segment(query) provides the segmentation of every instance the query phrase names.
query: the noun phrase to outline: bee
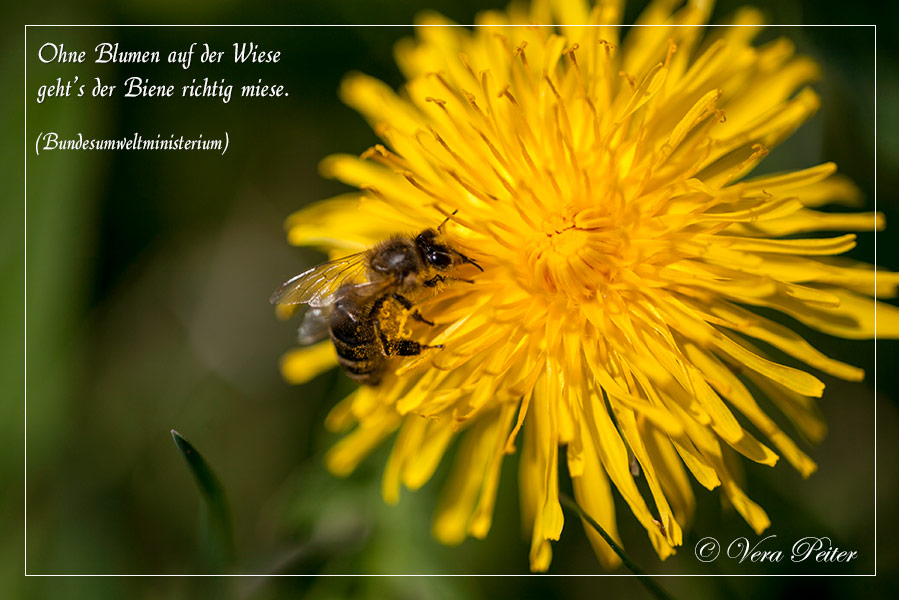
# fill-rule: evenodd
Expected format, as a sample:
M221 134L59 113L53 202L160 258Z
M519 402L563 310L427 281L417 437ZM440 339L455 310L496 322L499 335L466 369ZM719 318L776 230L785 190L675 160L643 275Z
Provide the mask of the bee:
M321 264L290 279L280 286L269 299L272 304L289 305L305 304L309 306L299 327L298 338L300 344L307 345L329 336L337 352L338 362L348 376L361 384L376 386L380 381L389 357L419 355L423 350L443 347L425 345L411 339L392 339L385 331L382 310L387 302L395 302L415 320L433 326L433 322L426 319L417 311L408 296L450 280L472 283L474 281L453 276L450 272L465 263L484 271L478 263L456 250L442 238L443 222L437 229L427 229L416 235L396 235L365 251Z

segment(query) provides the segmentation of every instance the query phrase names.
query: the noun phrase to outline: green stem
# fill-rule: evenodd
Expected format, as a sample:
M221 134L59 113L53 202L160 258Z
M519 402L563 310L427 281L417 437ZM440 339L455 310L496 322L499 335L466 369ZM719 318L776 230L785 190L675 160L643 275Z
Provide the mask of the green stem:
M583 519L594 528L612 549L621 559L626 568L630 570L653 597L662 600L673 600L672 596L660 586L639 567L633 561L625 552L601 526L577 504L574 500L564 493L560 493L559 497L562 505L579 515Z

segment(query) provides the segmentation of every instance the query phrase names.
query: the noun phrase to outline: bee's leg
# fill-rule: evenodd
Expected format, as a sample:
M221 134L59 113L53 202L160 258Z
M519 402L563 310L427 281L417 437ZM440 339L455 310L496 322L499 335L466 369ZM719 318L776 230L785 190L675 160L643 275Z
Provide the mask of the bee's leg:
M442 348L444 345L429 345L421 344L413 340L404 339L390 340L384 333L381 327L380 319L374 316L372 322L381 345L382 351L385 356L412 356L419 355L422 350L435 348L436 349ZM404 300L408 302L404 297L400 296ZM401 304L404 301L398 300Z
M413 340L403 339L388 341L389 347L388 351L389 355L408 356L413 356L421 354L422 350L434 348L442 348L442 345L425 345Z
M377 298L368 312L368 316L371 320L374 329L378 337L381 346L381 350L384 356L390 356L390 343L387 337L384 333L381 327L380 320L378 316L379 311L387 297L386 296L382 296Z
M465 283L474 284L475 282L473 280L451 276L446 276L438 274L431 278L422 282L423 285L429 287L435 287L439 283L441 283L447 280L464 282Z
M376 318L378 313L382 307L387 297L385 296L381 296L375 300L368 312L368 317L373 319L377 324L377 320Z
M439 283L441 283L447 279L442 275L438 274L430 279L426 280L422 282L423 285L429 287L435 287Z
M383 351L386 356L415 356L421 354L421 350L433 348L442 348L442 345L425 345L415 341L406 339L389 340L385 334L381 331L379 322L376 319L375 324L382 347Z
M380 321L377 317L373 317L372 323L380 343L382 352L384 356L390 356L393 354L392 349L392 344L383 331L380 324Z
M391 297L398 302L404 308L409 311L411 311L411 317L416 320L432 326L434 325L434 323L424 318L417 310L413 310L413 303L407 298L394 292Z
M374 323L381 345L382 352L386 357L391 355L390 347L391 348L390 342L382 331L377 321Z
M392 342L390 350L392 355L405 356L413 356L421 354L421 344L413 340L400 339Z

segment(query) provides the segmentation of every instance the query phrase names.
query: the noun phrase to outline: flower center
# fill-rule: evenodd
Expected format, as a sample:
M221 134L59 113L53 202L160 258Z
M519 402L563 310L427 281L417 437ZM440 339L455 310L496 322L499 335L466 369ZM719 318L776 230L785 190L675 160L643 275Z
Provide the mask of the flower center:
M545 229L536 233L526 245L525 254L532 280L532 285L540 292L547 295L564 294L574 300L585 300L595 297L597 286L600 282L607 280L608 268L604 269L596 248L596 232L578 227L571 220L560 219L542 223Z

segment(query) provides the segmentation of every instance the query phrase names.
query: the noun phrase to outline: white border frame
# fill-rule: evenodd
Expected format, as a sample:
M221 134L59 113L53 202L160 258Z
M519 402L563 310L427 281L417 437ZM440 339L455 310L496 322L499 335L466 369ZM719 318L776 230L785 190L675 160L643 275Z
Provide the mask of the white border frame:
M254 574L40 574L28 573L27 566L27 335L27 166L29 150L27 106L29 102L27 83L28 45L28 28L54 27L97 28L107 27L120 28L143 27L239 27L353 27L388 27L392 28L429 27L481 27L474 24L437 25L388 24L133 24L24 24L24 32L24 139L25 149L24 172L24 331L25 335L24 352L24 475L24 576L29 577L311 577L317 576L330 577L525 577L536 576L571 577L877 577L877 327L877 305L874 303L874 368L873 381L874 429L874 573L866 574L662 574L651 573L642 575L616 573L588 574L536 574L532 573L510 574ZM874 31L874 70L873 161L874 211L877 212L877 24L766 24L763 28L844 27L872 27ZM646 24L619 24L618 27L694 27L697 25L668 24L664 25ZM875 228L874 232L874 265L877 265L877 232ZM702 27L734 27L734 25L705 23ZM874 269L874 285L876 290L878 272ZM508 27L523 26L509 23Z

